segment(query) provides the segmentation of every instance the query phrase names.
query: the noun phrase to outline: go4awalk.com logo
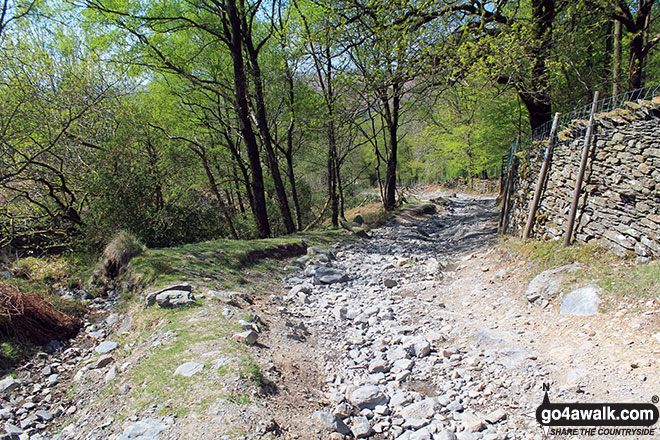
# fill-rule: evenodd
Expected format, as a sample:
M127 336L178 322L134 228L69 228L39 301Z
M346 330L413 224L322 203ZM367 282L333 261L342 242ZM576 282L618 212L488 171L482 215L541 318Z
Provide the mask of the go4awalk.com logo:
M554 435L607 436L619 437L636 436L653 436L660 433L660 429L653 427L657 422L659 417L659 411L655 404L659 402L657 396L653 396L652 403L551 403L548 394L550 384L542 384L545 395L543 401L536 411L536 419L541 424L546 435Z

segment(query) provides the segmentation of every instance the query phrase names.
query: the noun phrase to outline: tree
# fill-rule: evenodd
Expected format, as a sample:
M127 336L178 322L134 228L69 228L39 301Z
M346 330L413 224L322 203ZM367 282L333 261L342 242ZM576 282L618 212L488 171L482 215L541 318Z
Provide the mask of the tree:
M350 57L358 79L354 82L362 89L358 92L368 102L372 110L379 114L386 127L384 131L387 141L385 152L376 151L377 159L385 162L385 180L383 186L383 205L387 211L396 208L397 166L400 139L399 134L404 99L413 95L412 89L422 69L425 54L422 42L428 43L431 37L427 30L414 22L407 22L404 18L408 11L403 3L373 2L368 5L355 4L343 30L343 44Z
M498 173L502 157L509 150L511 140L519 130L517 117L520 111L514 91L489 83L488 78L470 77L456 84L450 89L429 93L426 105L420 105L418 111L418 119L425 122L408 137L415 162L406 165L412 169L413 173L427 181L435 180L440 178L492 176Z
M628 90L633 90L642 87L645 82L645 69L647 60L649 53L660 41L660 32L651 38L651 25L654 20L654 15L658 15L658 8L655 0L640 0L633 7L627 0L610 0L605 5L601 5L611 18L625 27L627 31L632 37L629 44L630 60L628 71Z
M215 94L219 99L232 105L238 124L238 129L247 153L249 163L254 215L259 237L271 236L271 231L266 208L265 186L259 151L263 148L274 185L278 204L287 234L295 230L288 203L288 199L280 173L266 106L263 77L259 57L262 50L272 36L272 28L266 27L263 35L257 42L257 16L261 9L261 3L247 4L242 1L205 2L198 8L183 4L178 5L153 3L144 8L128 5L112 5L108 2L90 0L87 7L106 16L108 20L131 34L147 50L148 58L143 62L152 69L169 74L174 74L186 79L195 86ZM219 70L225 61L218 59L219 65L209 70L194 70L197 60L207 57L216 58L217 53L225 54L231 61L231 73ZM204 42L200 49L185 44L178 49L169 44L174 41L182 42L191 41Z
M297 188L293 159L294 147L294 136L296 132L298 118L296 110L297 108L296 95L296 81L294 77L294 72L301 58L300 51L293 45L290 27L290 14L283 14L281 2L278 9L277 30L277 37L280 51L276 54L281 58L281 66L286 87L285 100L289 115L288 121L285 131L285 147L276 139L275 144L279 151L284 155L286 162L290 188L296 216L297 229L302 231L303 227L302 213Z
M333 45L337 44L334 28L337 27L326 18L315 17L311 19L316 21L310 24L310 12L320 12L309 5L305 5L306 10L304 13L299 2L294 1L294 5L303 25L303 40L306 46L306 54L311 58L316 78L316 85L320 90L324 105L326 118L325 131L328 145L327 162L327 184L329 201L331 208L331 220L334 227L339 226L340 207L338 190L340 178L340 170L338 162L337 145L337 107L336 81L338 74L336 61L341 55Z
M16 243L52 245L52 239L60 245L83 227L82 211L86 204L88 180L82 170L88 169L98 148L91 133L102 133L108 101L117 97L116 83L122 72L104 68L96 63L97 54L77 43L73 36L62 31L55 38L43 30L42 23L29 23L10 35L5 34L5 45L0 54L0 94L4 97L0 102L0 186L3 195L0 201L5 239Z

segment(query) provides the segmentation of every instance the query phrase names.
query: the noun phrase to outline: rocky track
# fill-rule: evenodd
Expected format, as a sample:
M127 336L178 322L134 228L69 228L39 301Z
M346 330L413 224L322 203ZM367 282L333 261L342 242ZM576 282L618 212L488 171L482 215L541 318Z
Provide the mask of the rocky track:
M286 299L290 312L303 319L308 330L317 335L325 367L325 386L331 407L315 412L313 418L321 429L355 436L389 439L472 439L529 438L529 434L508 436L512 432L528 428L535 420L518 416L532 411L538 385L545 374L526 350L509 346L497 347L499 338L484 331L472 336L490 346L486 349L456 341L462 331L456 324L457 313L446 308L437 290L450 270L457 267L466 256L490 245L496 234L496 211L493 199L452 199L443 214L421 218L402 217L375 231L372 239L340 247L334 253L317 250L317 254L300 262L306 265L305 271L285 280L292 288ZM349 281L326 284L329 271L348 276Z
M301 268L283 282L289 293L273 301L279 303L280 323L272 326L266 345L275 349L270 376L283 386L270 403L280 405L285 438L361 438L410 440L443 439L543 439L543 432L533 414L543 398L543 383L551 384L553 401L598 401L599 397L625 396L631 400L631 393L651 397L629 383L646 383L646 375L630 377L630 368L618 370L613 363L590 353L602 318L577 317L569 322L550 309L532 308L522 297L511 297L511 287L501 281L517 269L499 267L492 245L496 237L497 214L494 198L454 196L437 215L418 217L405 214L374 231L372 239L336 246L333 250L312 249L309 255L295 261ZM556 348L576 354L569 359L556 357ZM574 340L564 339L574 331Z

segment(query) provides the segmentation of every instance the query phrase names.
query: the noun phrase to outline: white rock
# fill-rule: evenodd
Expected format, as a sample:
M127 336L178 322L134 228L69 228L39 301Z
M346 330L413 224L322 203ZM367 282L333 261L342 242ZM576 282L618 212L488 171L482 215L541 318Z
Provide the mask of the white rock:
M349 434L350 432L349 428L345 424L345 423L333 414L327 411L315 411L312 416L314 420L318 423L318 427L320 431L325 432L338 432L342 434Z
M180 375L186 377L191 377L196 374L200 372L204 369L204 364L196 362L186 362L178 367L175 371L173 375Z
M593 315L598 313L598 308L600 301L599 294L601 291L600 287L594 284L593 284L577 289L565 295L562 300L560 314L579 315Z
M345 307L337 307L333 310L333 314L334 318L338 321L344 321L347 317L347 308Z
M369 364L368 368L368 372L371 373L380 373L387 372L387 364L384 360L380 359L376 359Z
M409 370L413 367L414 363L414 361L410 359L399 359L392 365L391 370L394 373L398 373L405 370Z
M16 389L20 386L21 382L17 380L10 376L8 376L1 380L0 381L0 393L8 393Z
M113 365L108 371L105 376L104 380L106 384L110 383L112 381L116 378L117 374L117 370L116 365Z
M378 405L386 404L388 400L387 396L375 385L365 385L355 389L350 395L349 400L352 404L360 409L367 408L373 409Z
M106 354L116 349L118 345L117 342L111 341L104 341L95 348L95 351L100 354Z
M431 438L431 433L428 428L421 428L416 431L410 435L410 440L430 440Z
M431 343L422 336L417 336L410 341L414 355L419 358L423 358L429 354L431 350Z
M362 416L361 417L357 417L353 419L353 423L351 429L351 431L356 438L364 438L369 436L372 432L372 428L369 422L366 417Z
M430 420L442 407L437 398L427 398L418 402L405 406L401 411L402 416L407 419L423 419Z

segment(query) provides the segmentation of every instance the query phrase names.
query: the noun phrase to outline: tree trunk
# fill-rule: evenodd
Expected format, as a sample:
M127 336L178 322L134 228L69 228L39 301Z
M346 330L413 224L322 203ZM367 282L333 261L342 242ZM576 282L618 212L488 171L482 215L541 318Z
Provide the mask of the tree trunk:
M520 97L528 110L530 126L532 130L552 119L549 83L549 74L547 66L547 61L552 45L552 30L555 13L555 0L532 0L532 35L534 40L528 50L532 66L530 87L519 92Z
M228 209L230 214L235 214L236 210L235 204L233 198L233 191L229 188L225 188L224 190L227 201Z
M251 181L248 170L244 162L236 145L227 131L223 130L223 135L232 154L241 172L242 179L238 179L235 168L232 170L237 180L241 180L244 184L250 208L253 214L256 216L254 197L251 185ZM238 188L238 182L237 185L237 190Z
M229 20L231 37L230 42L230 50L233 62L235 103L241 134L245 143L252 175L251 188L254 199L254 213L258 236L262 238L270 237L271 233L266 207L264 182L259 153L259 148L250 118L247 96L247 84L242 49L241 21L238 12L235 0L227 0L226 4L227 14Z
M161 174L158 168L158 159L157 150L151 141L149 133L147 129L146 136L146 149L149 159L148 161L151 173L154 177L153 185L156 197L157 210L161 210L164 209L165 205L161 181Z
M384 194L385 192L384 207L387 211L392 210L396 207L396 177L397 165L398 143L398 126L399 122L400 92L401 85L396 81L392 86L392 98L390 104L388 96L381 96L381 101L384 107L387 127L389 146L389 152L387 157L385 183Z
M240 180L237 174L235 166L232 167L232 172L234 179L235 186L236 192L236 196L241 214L245 214L245 209L241 193L240 185L239 184L239 180ZM248 190L249 189L249 185L247 185Z
M622 38L622 23L618 20L614 20L613 50L612 63L612 95L614 96L621 93L621 70L622 48L621 42Z
M331 211L331 218L332 224L335 228L339 226L339 203L337 191L337 176L338 172L337 167L338 163L337 156L335 116L334 99L335 101L333 82L333 71L332 58L329 46L325 46L325 51L326 61L325 72L321 73L321 65L315 57L315 62L319 79L323 86L324 98L328 113L327 131L328 143L328 156L327 161L328 183L328 188ZM323 83L323 74L326 75L324 86Z
M278 205L287 234L293 233L296 229L292 217L285 188L281 176L277 156L274 150L271 134L269 129L263 90L263 80L258 60L258 52L254 47L252 41L251 36L246 33L244 35L248 55L250 62L250 70L254 84L254 98L256 110L256 120L258 128L267 159L267 163L271 173L276 194Z
M541 126L550 120L552 116L551 113L551 105L547 96L541 99L536 94L519 91L519 96L528 111L530 127L532 131Z
M331 216L332 224L335 228L339 226L339 205L337 191L336 151L336 144L334 123L333 116L330 115L328 126L328 137L329 145L327 162L328 182L328 190L331 203Z
M648 53L648 41L651 12L651 8L644 8L640 1L640 7L638 11L637 23L637 29L630 43L630 63L628 83L629 90L634 90L643 87L645 83L645 70L646 60Z
M388 159L386 165L386 169L385 186L384 190L385 194L384 208L389 211L394 209L396 206L396 171L397 163L396 156L398 147L396 138L392 138L390 141L390 150ZM395 127L391 127L391 131Z
M337 163L335 167L337 187L339 200L339 217L345 220L345 212L344 193L344 189L342 184L341 173L340 174L341 168L341 161L337 160Z
M302 215L299 203L295 179L293 163L293 156L292 152L288 152L285 156L287 165L288 172L287 172L289 179L296 217L297 226L297 230L302 231L303 229Z
M651 48L658 41L649 43L649 30L651 19L651 14L654 10L655 0L639 0L637 5L633 8L626 2L618 2L616 12L622 15L621 24L626 26L626 31L632 35L629 45L630 60L628 74L628 90L634 90L643 87L645 80L645 66L648 53Z
M644 50L644 38L642 32L638 32L632 39L630 43L630 60L628 82L628 90L634 90L643 87L643 74L646 56Z
M293 75L289 66L288 60L285 59L286 74L288 90L288 99L289 109L291 114L289 123L286 134L286 153L285 155L287 163L289 182L290 180L291 194L294 204L297 226L297 230L303 231L302 215L299 202L295 178L293 162L293 139L296 116L295 111L295 95Z

